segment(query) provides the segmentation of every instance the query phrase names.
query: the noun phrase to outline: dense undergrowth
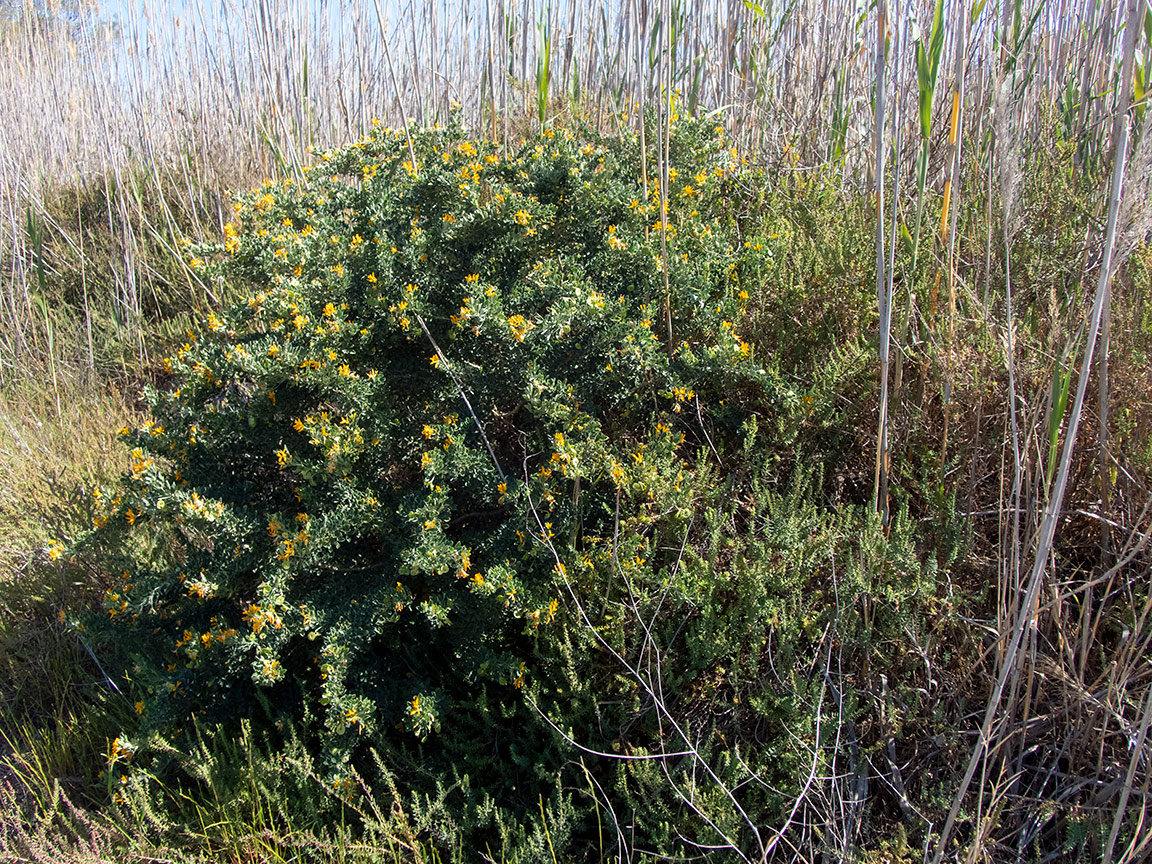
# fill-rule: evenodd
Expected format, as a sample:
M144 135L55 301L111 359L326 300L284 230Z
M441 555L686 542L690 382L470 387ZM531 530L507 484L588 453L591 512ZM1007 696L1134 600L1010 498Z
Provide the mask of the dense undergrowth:
M16 577L4 585L4 798L21 818L0 823L6 849L29 859L114 858L130 853L251 860L622 860L637 852L721 860L816 853L870 860L918 860L946 814L987 690L1003 604L1013 602L1001 565L1007 414L1001 243L992 266L964 261L958 340L947 345L937 269L905 275L908 301L893 409L892 524L883 528L872 506L876 405L874 255L870 203L818 173L766 173L746 164L709 122L683 119L673 128L668 217L641 176L638 140L554 127L510 153L451 127L404 134L380 129L350 147L319 154L305 182L272 182L240 196L219 244L157 245L155 267L214 309L176 339L186 303L156 301L156 341L171 357L145 363L117 341L114 309L92 339L144 390L143 402L69 420L80 387L65 366L38 388L8 388L6 418L31 409L53 429L77 424L70 474L50 475L63 444L34 440L10 420L4 441L14 497L4 501L5 546ZM1102 504L1090 446L1078 457L1051 585L1035 623L1023 731L1008 775L986 778L991 813L963 815L956 853L1075 860L1098 853L1112 816L1102 787L1123 757L1128 727L1100 731L1098 679L1138 665L1148 598L1144 552L1109 571L1131 528L1145 528L1152 413L1142 368L1152 341L1149 251L1138 248L1120 276L1112 338L1117 434L1110 498ZM1085 295L1079 275L1095 251L1080 225L1095 206L1057 147L1024 192L1024 230L1011 247L1021 425L1028 440L1023 522L1043 507ZM76 292L74 267L48 275L73 352L84 352L97 296ZM985 203L973 196L961 217L962 234L983 251ZM106 457L96 430L123 427L123 447Z

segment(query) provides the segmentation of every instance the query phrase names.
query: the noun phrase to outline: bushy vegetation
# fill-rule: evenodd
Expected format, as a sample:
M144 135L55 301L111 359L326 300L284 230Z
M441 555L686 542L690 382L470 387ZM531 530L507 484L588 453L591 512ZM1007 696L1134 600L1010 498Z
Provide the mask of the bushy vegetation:
M848 361L816 383L811 338L833 335L814 326L770 342L760 328L790 302L760 290L790 239L757 213L747 195L759 182L710 122L686 119L674 126L666 227L655 190L636 175L638 140L550 129L508 158L454 126L405 136L380 128L353 146L321 154L306 183L269 184L238 199L222 246L189 246L189 266L245 295L163 362L172 379L148 391L149 420L122 433L135 461L122 484L94 490L94 528L69 554L120 574L95 618L80 624L107 656L121 657L141 719L111 746L107 778L124 807L206 728L236 734L242 720L305 749L324 785L349 798L389 784L437 836L486 843L524 861L556 849L588 849L600 795L579 788L610 789L601 805L633 811L642 842L667 855L718 842L760 855L764 820L782 821L808 775L829 770L827 714L837 729L850 678L878 661L899 693L909 673L884 645L908 627L920 634L949 624L937 597L938 555L921 556L906 518L886 535L867 507L821 508L812 498L824 479L811 462L836 443L826 402L862 368ZM824 294L808 312L813 323L836 311L837 297ZM861 327L833 337L849 355L862 349ZM581 764L586 749L624 757ZM946 567L957 549L939 550Z
M605 860L630 847L683 856L705 843L721 858L775 851L787 833L814 850L883 849L898 857L931 840L930 821L942 819L966 747L950 737L969 699L982 699L970 613L998 603L982 562L990 547L979 522L957 516L957 497L990 500L982 477L940 479L939 419L927 390L936 320L927 314L903 375L891 527L884 529L871 506L868 428L875 410L868 206L817 175L768 184L711 122L681 118L672 128L668 220L661 226L656 167L646 196L637 137L551 128L510 154L453 126L405 134L379 128L352 146L320 153L303 181L270 183L237 198L221 244L185 244L183 265L232 304L206 316L159 364L141 415L120 431L123 477L94 484L115 462L61 478L73 493L66 508L23 517L46 545L53 562L27 560L41 587L5 603L16 616L6 627L10 769L25 791L7 799L27 815L9 848L60 856L98 836L113 858L127 848L117 826L134 825L140 853L190 834L211 849L252 856L360 854L395 860L483 855L510 860ZM1082 297L1038 311L1019 335L1020 376L1051 381L1058 367L1042 351ZM952 397L980 412L1004 411L993 368L975 363ZM1106 823L1085 808L1070 810L1060 836L1071 854L1103 846ZM1018 245L1022 292L1062 259L1032 237ZM1119 357L1147 351L1139 303L1118 313ZM1028 207L1078 207L1059 176L1024 198ZM1144 415L1137 400L1126 409L1124 447L1140 460ZM1059 554L1085 561L1097 537L1068 531ZM979 418L953 432L959 450L980 446ZM1034 711L1059 711L1058 694L1037 689ZM960 342L968 352L991 343L976 328ZM1146 252L1137 250L1132 279L1147 280ZM1122 361L1116 387L1136 393ZM71 810L70 793L98 808ZM1043 453L1027 476L1050 471Z
M0 12L4 105L0 285L0 855L22 860L611 861L700 857L709 860L1139 860L1152 842L1143 813L1152 717L1147 658L1152 403L1145 369L1152 345L1147 49L1152 23L1076 0L1056 26L1027 7L922 8L827 16L827 5L625 4L559 21L527 1L483 8L427 3L390 25L356 2L312 21L309 3L221 31L128 11L123 34L81 5ZM153 49L118 53L138 23Z

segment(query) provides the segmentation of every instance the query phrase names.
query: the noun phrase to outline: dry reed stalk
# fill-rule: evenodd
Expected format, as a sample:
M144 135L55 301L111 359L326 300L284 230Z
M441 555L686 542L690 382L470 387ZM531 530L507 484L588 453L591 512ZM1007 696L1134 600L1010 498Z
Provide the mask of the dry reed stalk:
M1035 639L1035 630L1030 627L1054 539L1066 487L1093 359L1111 277L1112 255L1128 145L1128 126L1125 122L1121 127L1112 175L1105 240L1105 250L1087 332L1086 343L1076 395L1060 457L1059 469L1043 517L1033 565L1025 595L1013 625L997 682L988 701L978 741L955 796L939 840L933 862L939 864L946 849L955 821L976 769L981 764L993 741L992 728L1000 708L1003 691L1008 678L1017 675L1025 635ZM1121 114L1126 112L1131 90L1130 81L1124 80L1117 107ZM1139 0L1130 0L1130 12L1133 18L1139 7ZM1135 38L1133 25L1128 30L1130 40Z
M663 303L667 329L666 352L670 358L674 351L671 304L671 293L668 268L668 235L669 169L671 158L671 126L673 122L674 100L671 77L672 61L671 43L675 38L675 30L671 20L671 0L661 0L659 21L654 36L660 46L660 52L657 56L660 88L658 106L659 136L657 140L659 185L659 215L661 250L661 264L664 287ZM667 28L666 38L661 38L663 28Z
M966 67L966 43L970 17L961 10L955 37L954 68L954 85L952 90L947 162L948 172L944 187L940 232L942 240L947 250L946 263L948 306L947 344L945 349L944 422L941 445L941 474L945 470L951 414L951 397L954 384L956 360L956 267L955 256L956 226L959 214L963 117ZM951 202L954 195L957 199L955 203Z
M645 204L648 198L647 146L645 132L645 80L643 56L643 35L645 27L645 22L641 15L640 0L631 0L633 30L636 55L636 91L638 111L638 124L641 162L641 175L642 189Z
M883 526L887 529L889 522L888 482L888 382L891 297L885 257L885 208L884 199L885 155L883 131L885 124L885 44L888 10L886 0L879 0L877 10L877 34L875 52L875 75L876 85L874 135L876 225L875 230L877 298L879 315L880 363L881 389L873 501L880 515Z
M1097 401L1098 423L1098 468L1101 508L1104 513L1110 512L1111 487L1109 453L1109 413L1110 405L1108 351L1111 338L1111 286L1109 282L1104 303L1104 310L1100 336L1101 346L1097 370L1098 397ZM1143 19L1144 0L1129 0L1127 24L1121 75L1122 86L1117 98L1117 108L1112 127L1112 141L1118 141L1125 135L1131 137L1127 129L1127 106L1131 96L1132 81L1138 32ZM1149 147L1147 142L1142 140L1133 160L1133 180L1140 185L1133 189L1130 183L1128 202L1148 191ZM1134 227L1139 234L1139 226L1129 226L1131 203L1119 217L1121 225L1119 243L1121 257L1126 257L1129 246L1129 231ZM1104 566L1108 565L1111 555L1111 542L1110 529L1104 522L1100 525L1100 550ZM1149 207L1143 207L1144 221L1148 221Z

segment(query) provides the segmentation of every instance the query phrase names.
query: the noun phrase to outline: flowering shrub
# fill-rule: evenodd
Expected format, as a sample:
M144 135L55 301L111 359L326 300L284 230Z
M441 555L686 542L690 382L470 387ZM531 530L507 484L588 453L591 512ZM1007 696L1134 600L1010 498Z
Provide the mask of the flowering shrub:
M496 824L490 800L536 810L535 781L550 789L569 752L541 715L607 747L606 717L625 723L650 711L603 650L634 654L644 631L635 618L615 613L625 585L673 644L688 619L682 658L668 665L670 696L682 686L686 705L718 662L758 665L735 628L791 610L828 545L829 525L812 515L810 560L785 579L777 546L760 539L724 588L738 530L725 513L734 491L767 500L757 478L774 468L771 436L791 441L812 404L758 356L746 314L756 280L771 263L771 240L745 241L733 210L739 161L719 132L703 121L681 119L673 129L667 213L661 214L655 176L644 191L637 140L549 130L510 155L453 127L404 135L379 128L352 146L322 153L304 182L271 183L238 199L222 245L187 247L188 262L244 295L164 361L172 386L147 392L152 417L142 428L122 430L135 464L118 490L97 490L94 531L81 545L123 574L92 627L124 651L140 695L141 732L171 735L260 713L306 727L323 773L340 790L371 747L433 808L455 788L459 801L440 816L447 826L471 805L475 820ZM802 725L809 720L764 696L753 710ZM643 807L650 778L640 773L619 782ZM813 600L796 633L818 635L822 604ZM616 689L619 709L601 706L596 687ZM778 752L763 756L784 777L791 763ZM650 747L658 725L649 715L639 737Z

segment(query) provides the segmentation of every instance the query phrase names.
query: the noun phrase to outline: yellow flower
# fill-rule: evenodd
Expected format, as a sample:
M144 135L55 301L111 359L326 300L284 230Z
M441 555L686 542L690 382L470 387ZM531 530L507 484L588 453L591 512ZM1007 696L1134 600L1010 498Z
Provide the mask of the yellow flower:
M533 328L534 324L526 319L521 315L517 314L508 318L508 324L510 325L514 338L518 341L523 341L527 332Z
M440 360L438 355L432 354L429 360L430 365L434 367L434 368L438 368Z
M134 754L136 749L134 745L120 737L116 737L110 744L109 751L106 755L109 767L122 759L126 760L131 759Z
M531 216L525 209L520 209L515 213L514 218L517 223L522 226L527 225Z
M279 615L272 608L264 609L256 604L250 604L243 614L244 620L249 623L254 633L259 633L266 624L270 624L275 629L281 629L282 621Z
M195 596L200 599L205 599L211 596L215 587L202 578L189 583L187 586L189 596Z

